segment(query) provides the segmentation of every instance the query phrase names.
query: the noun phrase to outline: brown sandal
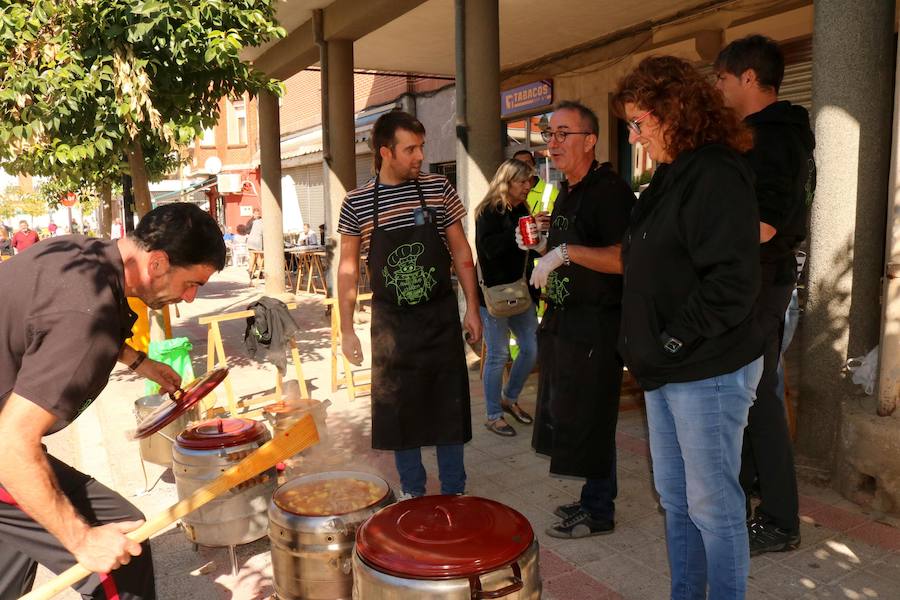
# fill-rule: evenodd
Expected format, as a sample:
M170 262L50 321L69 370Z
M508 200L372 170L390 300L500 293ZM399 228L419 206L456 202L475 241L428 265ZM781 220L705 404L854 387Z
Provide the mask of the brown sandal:
M508 437L516 436L516 432L502 417L495 420L486 422L485 427L490 431L501 436Z

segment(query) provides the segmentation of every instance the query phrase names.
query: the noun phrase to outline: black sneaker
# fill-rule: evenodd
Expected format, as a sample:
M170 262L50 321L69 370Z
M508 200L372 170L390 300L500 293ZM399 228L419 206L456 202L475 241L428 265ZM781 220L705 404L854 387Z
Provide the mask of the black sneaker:
M562 519L567 519L581 511L581 501L577 501L571 503L558 506L554 511L554 515Z
M748 523L750 557L769 552L782 552L794 550L799 547L801 540L799 531L789 531L778 527L764 518L756 517Z
M580 510L576 514L555 524L545 531L551 537L568 539L589 537L590 536L608 534L614 532L614 521L593 519L586 511Z

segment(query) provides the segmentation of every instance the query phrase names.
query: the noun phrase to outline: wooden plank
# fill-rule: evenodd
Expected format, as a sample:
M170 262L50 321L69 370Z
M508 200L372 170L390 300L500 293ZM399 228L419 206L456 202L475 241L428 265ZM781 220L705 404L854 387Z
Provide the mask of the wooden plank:
M245 310L236 312L226 313L198 318L198 324L205 325L216 322L228 321L241 318L245 318L256 315L253 310ZM297 303L287 303L286 307L290 310L297 309Z

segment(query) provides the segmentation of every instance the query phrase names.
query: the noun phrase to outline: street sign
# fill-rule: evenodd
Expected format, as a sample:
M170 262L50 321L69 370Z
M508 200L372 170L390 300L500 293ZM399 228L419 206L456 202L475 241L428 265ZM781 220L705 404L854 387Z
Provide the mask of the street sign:
M74 192L70 192L62 197L61 202L62 205L70 208L76 205L77 201L77 197Z

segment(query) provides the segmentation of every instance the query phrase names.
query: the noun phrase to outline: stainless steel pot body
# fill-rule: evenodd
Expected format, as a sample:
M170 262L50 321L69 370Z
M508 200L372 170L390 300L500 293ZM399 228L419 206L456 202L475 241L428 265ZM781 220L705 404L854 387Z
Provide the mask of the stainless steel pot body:
M418 579L394 576L374 568L363 561L355 551L353 555L353 600L419 600L425 598L429 600L472 600L486 598L501 598L505 600L540 600L542 588L539 570L539 548L536 540L512 563L502 568L477 576L448 579Z
M277 472L274 467L217 497L202 507L190 513L182 519L183 530L192 542L206 546L225 546L249 543L266 535L268 504L277 485ZM213 480L269 440L270 436L267 431L256 440L232 447L200 450L185 448L176 443L173 449L173 469L179 499L183 499Z
M190 422L199 420L199 411L197 407L193 407L157 433L139 440L141 457L145 461L167 467L172 467L174 438L187 427ZM138 425L164 402L164 397L158 394L141 397L135 401L134 412Z
M279 600L335 600L351 598L353 585L352 558L357 528L377 511L395 501L395 497L388 484L375 475L362 472L334 471L325 473L306 475L296 479L311 482L328 479L351 478L383 484L389 492L382 500L367 508L346 514L330 516L302 516L281 509L273 500L269 506L269 533L274 584L276 596Z

